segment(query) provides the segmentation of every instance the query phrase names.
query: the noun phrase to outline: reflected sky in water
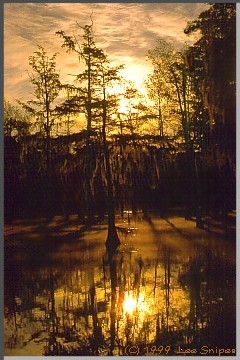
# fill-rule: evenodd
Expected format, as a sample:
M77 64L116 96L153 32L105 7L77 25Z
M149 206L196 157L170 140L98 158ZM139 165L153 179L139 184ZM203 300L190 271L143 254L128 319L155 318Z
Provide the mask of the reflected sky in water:
M235 349L235 244L229 239L220 238L200 230L195 230L193 223L176 218L168 220L154 218L148 221L140 221L131 224L120 219L118 224L122 245L116 254L106 254L104 243L106 238L106 225L98 225L87 231L81 231L75 223L67 225L58 219L44 225L44 229L39 236L34 224L21 232L17 224L5 241L5 355L176 355L179 349L196 349L197 355L201 355L201 347L206 346L205 351L214 348ZM48 231L54 227L54 235Z

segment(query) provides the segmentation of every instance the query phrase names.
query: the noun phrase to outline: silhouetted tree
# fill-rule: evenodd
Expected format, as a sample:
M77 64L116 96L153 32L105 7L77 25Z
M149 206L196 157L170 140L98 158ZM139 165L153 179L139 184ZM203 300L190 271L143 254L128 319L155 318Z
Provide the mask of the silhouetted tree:
M208 168L209 177L215 179L205 195L205 203L212 208L213 212L217 217L220 211L224 218L229 210L235 207L235 191L234 186L236 174L235 172L236 152L236 4L212 4L207 11L202 12L196 20L189 22L185 30L185 34L191 34L196 31L200 32L200 39L189 49L188 56L188 62L190 71L194 72L195 86L195 90L201 99L203 111L201 115L202 119L202 123L198 121L199 124L207 124L207 129L202 131L204 141L203 143L204 161ZM207 136L203 133L207 130ZM201 187L205 186L202 181ZM199 112L199 107L195 112Z
M50 169L50 147L51 135L54 124L54 112L55 108L54 103L58 96L60 91L60 85L59 74L56 69L56 53L50 58L47 54L46 50L42 47L38 45L38 50L33 53L35 54L29 57L29 64L32 69L32 73L28 72L29 77L34 89L34 99L27 101L27 103L19 102L23 107L23 108L36 116L37 120L41 127L46 138L46 163L47 173Z
M97 47L93 37L93 23L90 25L86 25L82 27L77 23L79 29L83 30L83 36L82 34L70 36L66 35L64 31L58 31L56 34L63 38L63 43L62 47L69 53L73 52L78 56L79 62L83 63L85 67L84 71L76 76L76 83L80 85L75 87L75 93L69 101L73 109L78 108L78 111L86 114L87 121L86 142L86 150L85 173L84 171L85 178L87 209L87 220L88 224L92 224L94 221L94 206L93 195L91 185L94 164L91 158L91 139L94 111L99 105L97 96L98 74L98 69L101 62L105 56L102 50ZM82 43L79 42L83 39Z
M171 132L175 134L179 133L180 121L178 107L178 99L172 76L171 69L177 58L177 54L172 45L163 39L159 39L156 47L148 52L148 59L151 61L154 68L152 74L149 75L145 84L147 89L149 98L152 102L150 109L153 118L157 119L159 133L160 137L171 134Z
M38 46L38 50L31 56L29 58L29 64L32 68L32 72L28 72L29 77L34 89L34 98L25 103L18 101L24 109L34 115L46 140L45 157L45 194L47 207L46 212L50 216L52 201L53 180L51 174L52 170L51 157L51 139L55 118L54 114L56 101L60 91L60 85L59 74L56 69L56 53L51 57L49 57L44 47Z
M226 151L231 151L234 155L235 151L235 145L236 103L236 4L213 4L209 9L201 13L197 19L189 23L185 29L185 34L191 34L196 31L200 31L201 37L194 45L195 48L200 47L202 51L202 68L204 72L204 80L202 83L202 90L205 106L207 107L210 120L211 130L213 141ZM190 63L192 67L196 67L195 59L192 55Z
M162 82L155 85L156 98L160 97L160 88L162 94L165 88L167 92L171 96L169 104L172 104L179 115L179 121L181 125L181 132L183 139L185 154L185 162L184 166L185 170L185 183L187 219L193 215L197 208L195 195L196 191L195 161L194 152L195 144L192 130L193 114L194 116L193 106L195 95L192 86L192 82L191 73L188 68L186 62L186 50L176 51L170 44L163 40L159 40L157 47L153 50L149 51L149 57L153 64L155 71L158 75L158 80Z
M99 67L99 76L100 84L102 91L102 136L104 152L105 163L106 171L107 193L108 215L108 234L107 238L106 243L107 248L116 249L120 245L120 241L116 230L115 223L115 208L114 193L112 177L111 168L109 149L107 138L107 128L111 121L112 109L116 109L117 104L117 100L115 96L111 96L108 91L112 83L119 80L119 76L118 72L122 66L114 68L110 67L109 61L107 57L103 58L100 66Z

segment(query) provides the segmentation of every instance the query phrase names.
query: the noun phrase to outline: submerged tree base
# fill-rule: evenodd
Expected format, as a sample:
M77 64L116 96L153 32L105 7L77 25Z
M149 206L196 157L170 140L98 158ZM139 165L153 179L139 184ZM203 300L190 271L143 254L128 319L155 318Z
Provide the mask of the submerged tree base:
M117 249L120 245L121 243L118 235L115 226L113 228L109 228L108 230L108 234L107 239L105 243L107 250L113 251Z

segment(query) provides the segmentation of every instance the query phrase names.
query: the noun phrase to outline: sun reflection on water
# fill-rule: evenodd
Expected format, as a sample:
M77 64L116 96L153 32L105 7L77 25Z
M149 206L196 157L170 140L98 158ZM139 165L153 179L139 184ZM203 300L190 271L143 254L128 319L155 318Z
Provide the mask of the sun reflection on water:
M138 296L134 295L134 292L132 291L128 291L130 292L126 292L124 296L123 306L123 310L124 314L132 314L136 311L146 312L147 308L144 296L142 293L138 294Z
M105 352L101 355L124 355L124 349L130 344L138 344L146 348L145 344L155 345L168 346L170 341L174 341L184 345L195 339L205 341L209 319L209 311L219 312L219 302L223 303L223 296L218 293L216 299L208 298L204 301L206 286L204 281L198 286L193 282L190 265L182 263L171 254L163 249L161 258L145 258L138 252L118 253L111 263L103 257L102 263L92 267L79 264L69 267L68 261L59 267L52 268L48 267L26 275L25 282L32 286L32 276L37 286L34 295L35 303L33 309L25 309L25 299L21 293L16 295L14 299L14 313L10 311L11 299L7 302L9 307L5 322L5 347L10 351L14 350L16 354L24 347L26 342L33 338L33 334L38 333L39 343L45 346L42 351L45 355L76 354L98 354L100 350Z

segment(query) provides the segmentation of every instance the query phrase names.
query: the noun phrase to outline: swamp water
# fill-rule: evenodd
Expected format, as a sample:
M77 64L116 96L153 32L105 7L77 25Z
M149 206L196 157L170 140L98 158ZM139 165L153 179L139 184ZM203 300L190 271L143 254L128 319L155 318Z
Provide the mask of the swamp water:
M193 223L179 218L167 219L153 219L130 224L119 219L118 228L122 246L115 255L106 255L105 242L107 232L106 225L98 225L82 232L76 220L69 223L57 218L51 223L45 222L40 229L36 223L30 225L17 223L8 229L5 239L5 305L4 309L5 321L5 355L168 355L182 355L191 353L195 355L229 355L235 355L235 319L236 315L235 302L235 243L229 239L221 238L195 228Z

